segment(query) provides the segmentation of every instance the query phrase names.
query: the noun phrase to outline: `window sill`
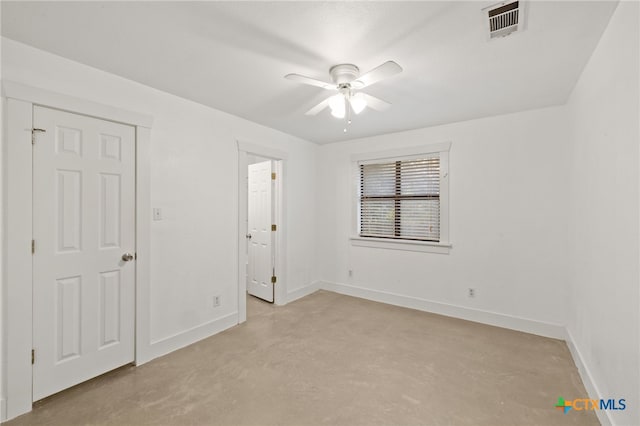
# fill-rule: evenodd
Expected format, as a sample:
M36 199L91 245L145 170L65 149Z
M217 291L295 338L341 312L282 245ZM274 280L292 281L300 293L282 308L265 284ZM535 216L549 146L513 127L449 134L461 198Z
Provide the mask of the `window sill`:
M449 254L452 245L447 243L403 240L398 240L379 238L354 236L349 238L352 246L378 248L385 249L411 251L445 254Z

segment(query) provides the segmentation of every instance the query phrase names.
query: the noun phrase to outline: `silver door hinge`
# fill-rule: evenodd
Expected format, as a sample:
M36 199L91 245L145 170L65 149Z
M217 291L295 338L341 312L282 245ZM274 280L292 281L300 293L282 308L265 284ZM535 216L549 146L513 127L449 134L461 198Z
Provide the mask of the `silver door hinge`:
M31 354L31 364L33 365L35 362L35 351L36 350L32 349Z
M33 255L35 252L35 240L32 240L31 245L31 251Z
M33 128L31 129L32 137L31 139L32 145L35 144L35 134L39 132L41 132L43 133L47 131L44 129L37 128Z

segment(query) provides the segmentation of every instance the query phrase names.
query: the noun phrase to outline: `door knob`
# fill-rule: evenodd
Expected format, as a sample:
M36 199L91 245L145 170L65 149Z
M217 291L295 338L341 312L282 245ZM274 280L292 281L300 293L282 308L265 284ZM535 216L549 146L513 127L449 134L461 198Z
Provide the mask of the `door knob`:
M249 239L253 238L252 237L251 234L246 234L246 238Z
M122 260L126 262L131 261L134 259L134 255L130 253L124 253L122 256Z

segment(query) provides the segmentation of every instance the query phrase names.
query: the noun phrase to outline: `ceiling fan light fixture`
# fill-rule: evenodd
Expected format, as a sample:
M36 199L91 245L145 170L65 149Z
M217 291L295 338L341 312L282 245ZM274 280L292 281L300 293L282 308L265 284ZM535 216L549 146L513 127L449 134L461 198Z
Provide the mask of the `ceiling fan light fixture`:
M345 116L345 111L344 109L340 110L336 109L332 109L331 111L331 115L336 118L341 119L343 119Z
M345 100L344 96L342 94L338 94L331 97L329 104L331 111L331 115L337 118L344 118L346 113Z
M350 104L352 109L355 114L358 114L364 110L367 105L366 99L364 97L361 93L357 93L350 98Z

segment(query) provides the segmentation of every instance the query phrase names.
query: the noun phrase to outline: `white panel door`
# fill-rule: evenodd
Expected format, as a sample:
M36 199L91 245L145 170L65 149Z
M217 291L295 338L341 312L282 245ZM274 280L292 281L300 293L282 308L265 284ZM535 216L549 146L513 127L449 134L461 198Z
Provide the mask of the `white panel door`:
M273 303L273 284L271 278L273 274L272 251L272 181L271 177L272 169L271 160L248 166L248 228L249 232L248 265L247 285L249 294L253 295Z
M135 259L124 260L123 255L135 253L135 129L129 126L41 107L34 107L33 126L46 131L37 134L33 150L33 237L35 241L33 260L33 341L35 357L33 368L33 401L37 400L133 361L134 357L134 321Z

